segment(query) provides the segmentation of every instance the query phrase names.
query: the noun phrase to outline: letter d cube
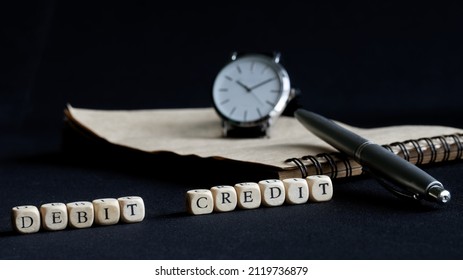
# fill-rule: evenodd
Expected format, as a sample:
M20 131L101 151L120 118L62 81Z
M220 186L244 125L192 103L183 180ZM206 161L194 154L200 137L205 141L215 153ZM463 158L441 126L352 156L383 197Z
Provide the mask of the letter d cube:
M12 223L15 230L20 233L34 233L40 231L41 222L39 210L36 206L28 205L23 206L19 206L12 208Z
M283 204L285 200L285 188L283 182L280 180L275 179L271 179L269 180L263 180L258 182L258 184L260 188L262 199L262 203L266 206L279 206Z
M187 211L192 214L196 215L207 214L212 213L214 205L212 194L210 190L204 189L196 189L187 191L186 196Z

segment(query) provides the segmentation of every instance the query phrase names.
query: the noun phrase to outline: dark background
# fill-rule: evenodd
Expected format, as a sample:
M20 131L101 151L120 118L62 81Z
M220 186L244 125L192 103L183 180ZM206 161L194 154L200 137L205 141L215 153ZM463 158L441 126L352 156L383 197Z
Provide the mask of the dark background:
M301 104L306 108L352 125L367 127L406 124L434 124L462 127L463 49L461 8L457 1L431 4L405 4L401 2L277 2L273 4L243 1L209 4L149 1L111 2L103 3L87 2L42 1L38 3L2 4L0 34L0 188L2 192L0 207L0 257L6 259L197 259L453 259L463 257L461 182L462 162L428 166L424 168L450 188L454 196L452 203L444 207L417 206L393 197L368 177L335 181L335 198L329 203L271 208L195 217L184 215L183 199L185 190L198 187L202 176L185 180L159 178L153 173L148 174L102 164L92 164L67 158L62 153L63 110L67 102L77 107L108 109L211 107L210 90L216 74L228 59L231 51L281 51L283 64L290 74L293 85L302 91ZM37 205L54 201L67 202L138 194L144 198L147 208L147 219L139 224L39 233L23 237L12 232L9 215L11 207L26 204Z

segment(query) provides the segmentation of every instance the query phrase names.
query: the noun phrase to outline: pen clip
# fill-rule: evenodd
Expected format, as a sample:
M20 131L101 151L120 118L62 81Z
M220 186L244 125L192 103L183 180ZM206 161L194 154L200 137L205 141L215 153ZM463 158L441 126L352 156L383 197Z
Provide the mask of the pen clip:
M421 198L418 194L411 192L400 190L399 190L393 186L393 184L383 178L372 171L368 169L364 169L364 171L372 175L386 190L390 192L397 197L404 199L410 200L417 201L421 200Z

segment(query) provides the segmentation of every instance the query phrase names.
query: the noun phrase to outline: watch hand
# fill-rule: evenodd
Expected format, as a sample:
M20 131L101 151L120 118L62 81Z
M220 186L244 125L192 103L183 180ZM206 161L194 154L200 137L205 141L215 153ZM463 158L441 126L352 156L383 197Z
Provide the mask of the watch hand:
M250 91L267 83L277 78L274 77L272 78L268 78L270 79L265 80L260 83L249 88Z
M238 80L235 81L235 82L242 87L248 92L252 91L251 90L251 89L242 83Z

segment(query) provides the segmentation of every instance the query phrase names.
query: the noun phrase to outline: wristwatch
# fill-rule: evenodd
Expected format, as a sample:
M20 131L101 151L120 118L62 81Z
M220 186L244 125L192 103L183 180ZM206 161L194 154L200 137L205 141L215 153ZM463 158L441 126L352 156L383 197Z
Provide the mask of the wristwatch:
M268 54L253 53L240 55L234 51L231 57L231 61L220 70L214 81L212 93L213 104L216 111L222 120L223 132L225 137L244 138L259 137L268 136L269 129L275 121L283 112L290 101L294 98L296 91L290 87L290 79L286 70L280 63L280 53Z

